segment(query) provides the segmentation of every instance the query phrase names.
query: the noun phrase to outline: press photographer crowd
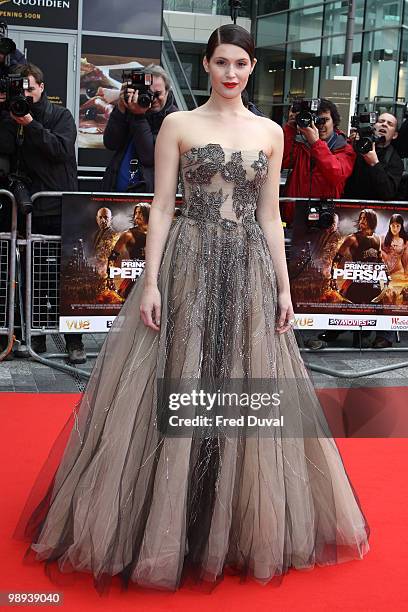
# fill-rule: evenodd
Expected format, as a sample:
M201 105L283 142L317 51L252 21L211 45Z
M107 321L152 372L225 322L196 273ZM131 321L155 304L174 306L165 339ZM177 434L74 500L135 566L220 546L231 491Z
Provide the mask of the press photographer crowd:
M336 215L331 200L337 199L400 201L408 199L408 184L405 178L403 158L408 157L408 119L404 118L400 127L396 116L389 112L363 112L353 117L349 135L340 130L340 115L335 103L322 98L312 100L300 99L292 101L284 127L284 151L282 169L287 171L286 182L280 194L290 198L305 198L304 207L311 220L322 232L336 224ZM31 202L31 195L41 191L78 191L75 145L77 130L74 119L69 110L48 100L46 92L46 78L39 67L27 62L7 35L3 24L0 42L0 188L10 190L15 196L19 211L19 225L24 228L24 215L32 212L32 232L49 236L61 235L61 199L48 197ZM109 116L103 135L104 146L113 154L104 174L102 191L115 192L154 193L154 154L155 142L165 116L178 110L172 91L169 75L160 66L150 65L144 68L124 72L120 94L110 100ZM69 363L84 363L86 356L81 334L64 334ZM364 332L355 332L353 344L383 348L391 347L395 332L378 331L370 344ZM341 331L331 330L307 339L305 345L316 350L336 342ZM359 232L349 248L362 253L371 248L381 250L379 245L374 245L373 232ZM10 204L7 198L0 198L0 232L10 231ZM292 201L281 202L281 215L288 228L293 224L297 205ZM37 354L47 351L45 334L32 337L32 348ZM252 112L262 114L243 92L244 105ZM368 207L359 223L372 219ZM34 270L37 280L41 282L42 269ZM0 336L0 352L4 349L5 336ZM311 198L319 198L320 204L307 202ZM94 111L89 107L86 111L90 119Z

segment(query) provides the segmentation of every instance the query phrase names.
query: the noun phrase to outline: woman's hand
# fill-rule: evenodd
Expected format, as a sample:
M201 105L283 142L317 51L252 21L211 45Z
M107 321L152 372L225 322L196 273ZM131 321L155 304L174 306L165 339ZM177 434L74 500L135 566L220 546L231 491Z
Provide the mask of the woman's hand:
M280 293L278 297L278 310L279 308L278 320L276 328L276 332L280 334L284 333L290 329L293 325L295 321L294 314L290 293Z
M140 308L140 313L143 323L155 331L160 331L161 300L161 296L157 286L151 286L149 285L144 287Z

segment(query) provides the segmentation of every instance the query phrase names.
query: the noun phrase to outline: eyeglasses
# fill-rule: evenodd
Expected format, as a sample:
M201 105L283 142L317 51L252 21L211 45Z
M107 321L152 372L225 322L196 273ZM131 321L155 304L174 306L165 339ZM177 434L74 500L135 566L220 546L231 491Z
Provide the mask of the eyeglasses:
M319 124L322 125L323 125L328 122L331 118L327 117L319 117Z

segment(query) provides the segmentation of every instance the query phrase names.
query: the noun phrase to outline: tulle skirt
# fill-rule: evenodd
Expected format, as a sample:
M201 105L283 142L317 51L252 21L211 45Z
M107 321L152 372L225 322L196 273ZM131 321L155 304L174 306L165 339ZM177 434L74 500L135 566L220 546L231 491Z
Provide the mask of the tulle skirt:
M163 306L159 334L143 325L139 313L144 277L136 283L109 332L84 393L54 445L25 506L14 536L30 541L29 554L62 572L80 571L92 573L96 587L102 593L113 575L146 588L176 590L189 574L205 585L215 585L227 571L265 583L281 577L290 567L301 569L360 558L368 551L369 529L301 358L292 330L282 335L275 333L277 296L275 275L265 238L256 222L249 227L197 221L182 216L173 222L158 277ZM193 381L230 389L231 383L246 391L259 387L280 391L281 402L273 408L275 418L285 426L191 427L174 436L158 424L168 412L158 381Z

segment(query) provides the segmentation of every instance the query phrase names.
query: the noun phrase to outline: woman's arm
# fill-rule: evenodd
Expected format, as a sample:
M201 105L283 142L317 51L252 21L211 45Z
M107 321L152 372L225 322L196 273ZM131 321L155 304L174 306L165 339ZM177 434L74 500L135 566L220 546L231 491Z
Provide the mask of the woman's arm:
M269 168L266 180L261 190L256 213L257 220L264 233L272 259L278 287L279 318L277 324L277 332L282 333L288 330L294 318L293 308L291 302L290 289L284 244L284 234L279 209L279 197L280 171L282 160L284 139L282 130L277 124L270 122L272 152L269 158Z
M158 135L155 147L155 192L151 207L146 242L145 253L144 290L140 308L141 317L144 323L156 331L159 331L161 302L157 284L159 268L168 234L174 215L179 169L179 144L178 113L172 113L165 118Z

